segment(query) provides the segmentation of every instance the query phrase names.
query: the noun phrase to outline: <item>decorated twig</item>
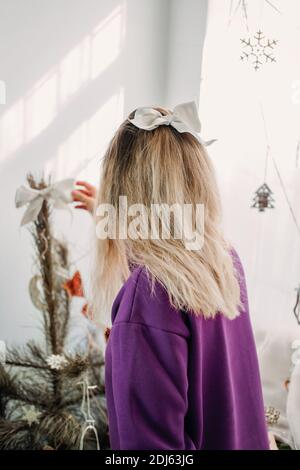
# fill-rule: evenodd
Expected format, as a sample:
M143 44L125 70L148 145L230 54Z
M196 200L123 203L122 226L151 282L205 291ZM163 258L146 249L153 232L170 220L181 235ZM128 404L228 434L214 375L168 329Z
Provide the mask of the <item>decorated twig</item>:
M52 231L52 212L55 207L64 207L71 199L67 191L71 183L62 182L50 185L42 179L37 181L30 174L28 180L29 188L23 187L17 193L16 201L18 208L27 205L22 221L23 226L28 222L36 250L36 260L37 272L30 281L30 296L35 306L41 313L43 320L43 329L46 346L30 342L23 348L7 348L5 361L0 365L0 449L79 449L82 427L82 418L80 410L82 394L76 385L82 378L96 377L95 370L99 370L97 385L93 399L95 414L94 425L97 432L101 432L103 447L107 447L107 425L103 407L104 386L100 377L104 359L97 354L90 355L90 351L69 353L65 349L65 342L69 327L71 297L64 286L70 277L67 245L54 238ZM99 443L98 437L85 436L87 448L97 448Z

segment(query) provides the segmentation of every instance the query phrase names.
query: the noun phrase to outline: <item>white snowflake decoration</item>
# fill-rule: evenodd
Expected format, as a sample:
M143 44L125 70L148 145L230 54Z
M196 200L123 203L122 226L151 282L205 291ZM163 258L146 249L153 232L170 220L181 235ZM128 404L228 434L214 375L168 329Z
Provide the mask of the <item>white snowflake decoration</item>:
M242 61L246 60L248 61L252 59L252 64L256 72L264 63L276 62L276 58L274 56L274 48L278 42L277 40L270 40L265 37L261 31L259 31L251 38L245 39L241 39L241 42L244 49L240 58Z
M49 356L48 356L46 360L47 363L52 370L60 370L64 368L68 363L67 359L62 355L57 355L53 354Z
M34 423L38 423L41 413L34 408L34 406L31 406L26 409L24 409L24 414L22 417L22 419L26 421L29 425L30 426Z

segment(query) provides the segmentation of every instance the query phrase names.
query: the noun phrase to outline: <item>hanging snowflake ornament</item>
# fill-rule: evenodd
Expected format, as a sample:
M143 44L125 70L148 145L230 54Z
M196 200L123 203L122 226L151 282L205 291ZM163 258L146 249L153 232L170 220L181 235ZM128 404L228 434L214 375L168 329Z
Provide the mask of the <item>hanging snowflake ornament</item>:
M293 311L298 324L300 325L300 284L299 287L295 289L297 293L296 302Z
M46 358L46 361L51 370L60 370L67 366L68 362L66 358L62 355L60 355L52 354Z
M253 201L253 205L250 207L256 208L261 212L265 211L265 209L270 208L274 208L274 200L272 196L272 192L268 185L265 182L264 184L260 186L256 192Z
M278 42L277 40L271 40L266 38L260 30L251 38L245 39L241 39L242 46L244 50L243 51L240 57L241 61L251 61L252 64L256 72L264 64L272 62L276 62L276 58L274 56L274 48Z
M30 426L32 426L32 424L40 422L39 421L39 419L41 414L40 412L36 410L34 406L31 406L24 410L24 415L23 413L22 419L26 421L29 425Z

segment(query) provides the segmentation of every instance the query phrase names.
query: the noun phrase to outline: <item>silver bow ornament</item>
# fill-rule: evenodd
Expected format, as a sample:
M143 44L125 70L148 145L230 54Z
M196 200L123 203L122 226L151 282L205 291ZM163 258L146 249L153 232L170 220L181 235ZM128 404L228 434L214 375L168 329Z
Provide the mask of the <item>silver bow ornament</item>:
M67 179L54 183L41 190L29 188L23 185L17 190L15 198L15 204L17 208L28 205L24 215L21 221L21 226L25 225L33 221L35 221L42 207L43 201L47 201L52 203L53 207L60 209L67 209L69 204L72 200L71 192L74 186L75 179Z
M183 133L188 132L197 138L201 144L207 146L211 144L217 140L204 141L199 135L201 128L201 123L199 119L197 108L195 102L187 102L176 106L173 111L165 115L157 110L150 107L144 107L138 108L135 112L134 118L128 120L132 123L132 124L141 129L151 131L162 125L170 125L175 128L178 132Z

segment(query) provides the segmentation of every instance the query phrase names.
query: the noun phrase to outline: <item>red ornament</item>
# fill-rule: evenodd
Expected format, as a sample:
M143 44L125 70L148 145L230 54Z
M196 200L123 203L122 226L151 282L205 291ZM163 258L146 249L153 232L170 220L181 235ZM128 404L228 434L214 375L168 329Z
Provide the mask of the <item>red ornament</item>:
M83 305L81 312L85 317L88 317L89 309L88 310L88 305L87 303Z
M72 278L64 283L63 287L68 293L70 297L76 296L77 297L84 297L84 294L83 289L81 276L79 271L76 271Z
M104 334L106 342L108 342L109 337L111 329L107 327L106 328Z

